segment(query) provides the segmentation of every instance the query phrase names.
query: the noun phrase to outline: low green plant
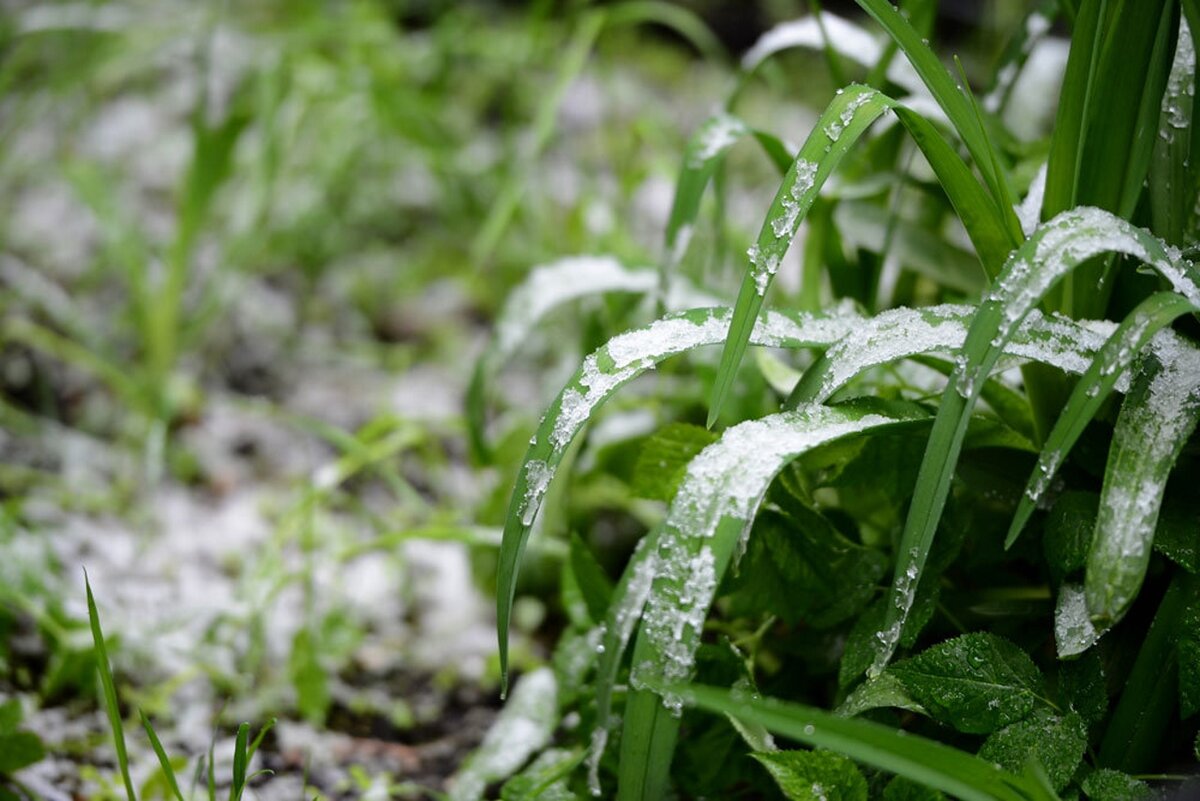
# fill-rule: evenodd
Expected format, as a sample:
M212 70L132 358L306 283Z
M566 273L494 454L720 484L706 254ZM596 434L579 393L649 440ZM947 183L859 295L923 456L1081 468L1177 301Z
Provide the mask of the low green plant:
M128 801L137 801L139 794L131 777L129 756L124 731L124 718L90 581L85 577L89 621L96 654L97 669L105 709L111 729L117 765ZM249 783L257 776L271 773L263 770L253 774L248 773L249 764L265 736L275 723L271 720L259 730L258 734L251 741L249 724L244 722L239 725L236 733L228 797L228 801L240 801ZM139 709L139 720L159 764L161 782L176 801L185 801L185 795L178 780L175 761L168 755L147 715ZM204 779L209 801L218 801L214 755L211 748L209 753L197 760L195 775L197 781Z
M535 532L575 530L560 581L564 627L549 670L524 676L513 688L525 709L530 681L555 701L557 716L522 717L530 738L511 743L503 798L617 797L958 798L982 799L1136 798L1176 785L1195 770L1196 711L1200 711L1200 597L1193 436L1200 413L1200 351L1195 342L1200 276L1190 260L1196 239L1200 126L1192 126L1197 66L1190 32L1200 21L1200 5L1190 1L1066 0L1029 11L996 66L986 100L976 99L961 63L950 71L928 45L937 3L857 0L888 40L867 63L864 81L839 89L798 150L737 117L735 106L766 62L788 46L817 47L841 73L848 40L872 42L870 33L822 12L768 33L749 53L726 107L698 130L685 152L658 270L635 270L590 259L559 263L570 285L556 286L539 270L500 317L498 338L476 371L476 442L487 445L482 386L527 332L518 323L591 293L641 293L648 302L626 306L635 325L592 351L546 411L517 470L499 557L496 603L504 686L509 626L523 552ZM719 294L719 275L698 273L688 256L710 183L718 189L714 224L722 233L726 151L740 140L753 140L783 177L750 246L732 307L670 298L669 289L696 283ZM1005 128L1003 110L1026 54L1056 20L1072 32L1054 128L1039 141L1023 142ZM590 444L584 433L617 391L672 356L686 353L695 365L675 368L643 398L658 416L649 433ZM641 509L636 546L610 554L590 513L572 514L573 497L595 495L603 486L611 508ZM779 309L762 309L802 222L807 222L800 288ZM868 243L854 222L885 219L884 235ZM480 778L464 768L462 798L481 797ZM572 491L547 497L569 464ZM977 263L973 276L954 267L963 252ZM716 366L693 350L722 345ZM744 365L750 344L775 349ZM645 324L655 307L682 309ZM600 565L625 561L618 579Z

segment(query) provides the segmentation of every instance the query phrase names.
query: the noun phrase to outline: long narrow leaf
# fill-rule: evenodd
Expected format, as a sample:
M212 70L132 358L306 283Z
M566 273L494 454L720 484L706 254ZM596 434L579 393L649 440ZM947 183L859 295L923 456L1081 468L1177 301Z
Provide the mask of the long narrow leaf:
M882 671L894 652L943 509L970 416L982 384L1020 323L1062 277L1092 257L1113 251L1139 259L1158 271L1192 303L1200 302L1200 289L1190 265L1182 262L1151 234L1099 209L1081 208L1063 213L1043 226L1011 257L994 290L981 305L972 322L956 373L943 397L917 479L915 493L898 550L891 599L886 608L884 628L878 635L879 651L870 671L873 676Z
M701 630L721 579L736 551L743 547L758 506L774 477L789 461L814 448L854 434L887 430L928 419L926 413L916 406L893 406L884 415L877 406L833 408L815 405L743 423L731 429L691 461L658 537L653 555L653 578L633 656L633 685L650 680L673 684L690 679ZM656 799L664 796L681 701L668 694L660 699L653 692L637 689L627 701L619 771L621 799Z
M1177 337L1165 336L1154 339L1116 421L1103 485L1098 516L1086 566L1085 591L1088 611L1097 627L1110 626L1121 619L1139 592L1149 563L1155 529L1167 480L1178 456L1200 419L1200 349Z
M524 458L510 502L499 557L497 596L498 632L503 683L507 674L507 631L520 560L545 492L568 446L599 405L624 384L669 357L701 346L719 344L724 338L730 317L728 309L699 309L661 319L647 327L621 334L585 359L583 364L547 411ZM845 335L855 323L857 317L768 313L755 328L751 339L757 344L781 347L825 347Z
M1077 384L1045 443L1016 511L1005 542L1005 548L1011 547L1046 490L1066 455L1112 391L1126 374L1135 357L1156 333L1180 316L1199 309L1179 294L1163 292L1149 297L1131 312L1103 345Z
M868 765L897 774L967 801L1028 801L1029 797L1044 797L1024 778L1003 771L991 763L938 742L865 720L845 718L813 708L771 699L747 698L735 692L694 685L667 689L688 705L716 713L735 714L743 719L758 723L775 733L817 748L826 748Z
M168 756L148 717L139 709L140 720L159 762L162 774L170 789L177 801L184 801L183 795L179 787L174 769Z
M117 761L124 785L128 801L137 801L129 769L129 762L118 698L97 609L89 581L85 573L85 585L90 626L96 655L96 661L104 698L106 711L112 732Z

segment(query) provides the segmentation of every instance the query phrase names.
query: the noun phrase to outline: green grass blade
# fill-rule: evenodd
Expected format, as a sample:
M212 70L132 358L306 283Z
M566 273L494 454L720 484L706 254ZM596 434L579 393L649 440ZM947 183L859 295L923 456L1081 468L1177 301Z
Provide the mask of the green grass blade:
M1078 178L1080 170L1088 108L1092 95L1104 19L1107 13L1108 0L1083 0L1075 19L1067 65L1062 84L1054 128L1052 132L1041 218L1048 219L1076 205Z
M249 736L249 724L244 722L239 725L236 735L234 749L232 772L232 778L229 795L229 801L240 801L245 786L248 763L247 749Z
M763 303L765 293L802 220L818 196L820 189L852 146L884 111L895 108L899 121L905 125L935 171L952 204L960 213L987 273L992 276L1011 248L1021 240L1020 226L1010 205L1006 216L975 181L966 165L922 116L907 112L888 97L863 86L850 86L835 97L807 139L772 202L756 242L748 253L751 264L740 288L729 333L712 392L708 420L709 427L715 423L743 357L753 321Z
M748 534L758 506L775 476L789 461L814 448L856 434L887 431L928 421L927 413L915 405L893 404L883 414L878 403L860 406L829 407L814 405L733 426L691 461L656 541L652 581L633 655L631 682L636 689L649 680L673 684L690 679L703 624L723 574ZM620 799L657 799L665 794L681 702L669 694L660 699L652 693L634 693L627 708L619 770Z
M498 367L511 357L544 317L565 305L589 296L618 292L645 294L654 290L658 283L657 273L648 269L628 268L611 256L576 256L561 259L532 269L524 281L509 294L497 318L495 336L477 362L467 392L467 423L473 450L479 459L486 461L490 451L485 432L488 383Z
M728 63L728 54L721 42L701 17L688 8L654 0L628 0L609 9L608 27L654 23L671 29L687 40L706 61L712 63Z
M1149 199L1152 230L1171 244L1183 245L1195 215L1196 187L1190 161L1192 154L1192 128L1196 56L1191 32L1187 23L1181 20L1175 55L1162 103L1158 127L1159 135L1155 141L1149 171Z
M946 68L913 27L888 0L856 0L860 6L880 24L905 54L933 96L954 126L990 189L993 199L999 208L1010 212L1016 201L1008 177L999 167L985 130L975 112L969 99Z
M946 499L967 426L981 386L1022 321L1061 278L1089 259L1105 253L1122 253L1147 263L1165 276L1178 291L1194 303L1200 301L1200 289L1190 265L1177 261L1153 235L1099 209L1081 208L1065 212L1041 227L1012 255L993 292L982 303L971 324L957 370L943 398L918 475L915 492L898 549L891 601L886 607L884 627L878 637L880 648L869 674L879 675L895 651L903 624L913 603L915 582L922 572Z
M548 409L522 462L508 510L499 557L497 593L497 619L503 688L507 674L507 632L521 556L528 540L530 529L550 482L570 443L591 417L595 409L620 387L668 357L702 346L719 344L724 338L730 316L728 309L700 309L666 317L644 328L619 335L589 356ZM757 344L779 347L826 347L847 333L858 317L771 313L766 314L750 338Z
M881 46L872 34L856 24L827 11L821 11L810 15L782 23L764 33L742 58L743 81L771 57L788 49L803 48L815 51L830 49L840 58L849 59L866 68L874 68L888 56L888 49ZM887 79L911 93L923 93L925 89L921 79L906 62L896 62L887 67Z
M783 181L767 213L757 240L748 253L751 264L740 289L711 397L708 425L712 426L721 410L745 351L766 291L802 220L816 198L820 189L853 144L890 105L888 99L865 86L850 86L834 98L805 142Z
M169 788L177 801L184 801L183 795L179 787L174 769L166 752L149 719L143 711L139 710L140 720L160 764L160 768Z
M1138 595L1149 564L1156 525L1167 480L1178 457L1200 418L1200 349L1173 335L1154 340L1141 361L1141 368L1118 414L1108 459L1096 525L1086 566L1085 591L1088 611L1097 628L1110 626L1120 620Z
M1002 771L990 762L938 742L869 721L841 717L825 711L773 699L748 698L736 692L695 685L666 688L688 705L719 714L730 714L762 725L772 732L816 748L825 748L876 768L893 773L967 801L1023 801L1041 797L1027 779Z
M962 350L975 307L965 305L946 304L919 309L898 308L886 311L861 322L846 336L826 350L804 374L785 403L787 409L810 403L823 403L864 371L903 359L934 353L957 353ZM1004 354L1039 361L1070 373L1079 373L1104 343L1103 336L1090 329L1060 317L1047 318L1034 310L1004 347Z
M1006 549L1012 546L1056 473L1060 464L1132 363L1135 357L1156 333L1184 314L1197 311L1197 307L1176 293L1163 292L1150 296L1131 312L1103 345L1075 387L1055 425L1046 440L1033 473L1020 500L1005 542Z
M99 672L106 711L112 733L118 766L121 774L128 801L137 801L130 772L119 702L97 609L88 578L85 570L85 584L89 619L96 656L97 668Z
M1162 744L1162 739L1173 712L1178 676L1177 644L1181 618L1189 596L1196 592L1196 577L1179 570L1165 593L1106 729L1100 748L1098 761L1100 765L1133 773L1142 772L1152 765Z

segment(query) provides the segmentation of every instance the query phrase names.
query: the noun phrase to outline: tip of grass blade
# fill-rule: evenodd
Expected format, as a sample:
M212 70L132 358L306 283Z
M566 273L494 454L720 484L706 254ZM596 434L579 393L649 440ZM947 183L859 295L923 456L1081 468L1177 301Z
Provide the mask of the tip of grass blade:
M94 645L97 668L100 674L103 697L112 732L117 761L122 777L128 801L137 801L129 769L128 757L117 695L97 608L87 572L84 567L86 596L90 626Z

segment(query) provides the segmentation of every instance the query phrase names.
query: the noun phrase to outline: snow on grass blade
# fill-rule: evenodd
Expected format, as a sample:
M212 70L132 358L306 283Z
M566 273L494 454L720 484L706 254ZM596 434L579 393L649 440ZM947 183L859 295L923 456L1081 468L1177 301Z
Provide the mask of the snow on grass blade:
M663 688L690 706L716 713L730 714L760 724L770 731L813 747L831 750L867 765L902 776L965 801L1024 801L1048 797L1027 779L1003 771L990 762L941 743L870 721L844 718L822 710L769 698L757 699L736 691L693 685Z
M969 420L983 382L1023 320L1053 286L1077 266L1103 253L1122 253L1145 262L1166 277L1176 291L1195 304L1200 298L1200 287L1195 280L1193 268L1151 234L1107 212L1083 206L1063 213L1044 225L1011 256L992 292L984 299L973 320L955 372L942 399L918 475L915 492L897 554L891 601L887 605L883 629L877 635L879 650L868 675L880 674L897 648L900 632L913 602L915 590L944 507Z
M656 539L651 560L653 576L632 660L631 684L636 688L626 705L619 773L621 798L663 798L682 700L668 693L662 697L644 688L646 680L674 684L690 679L700 634L719 583L735 554L743 548L759 503L777 473L791 460L816 447L855 434L886 430L928 419L923 410L909 404L890 406L881 414L879 404L835 407L809 406L736 425L691 461Z
M838 93L820 118L785 177L769 209L755 244L748 251L750 266L740 288L730 329L711 397L708 424L712 426L720 412L746 348L751 327L775 273L799 226L825 183L850 148L886 110L894 110L924 154L968 232L987 274L994 275L1009 250L1021 241L1020 227L1011 206L999 207L980 186L962 160L927 120L867 86L853 85Z
M1131 312L1103 345L1077 384L1047 438L1033 473L1020 500L1005 542L1006 549L1012 546L1055 475L1062 461L1119 381L1127 375L1127 371L1136 356L1156 333L1183 314L1200 310L1185 298L1175 293L1163 292L1150 296Z
M587 296L615 292L644 294L656 288L658 280L656 272L648 269L629 269L613 257L601 255L567 257L533 269L523 283L509 294L497 319L496 334L486 350L476 364L467 396L468 420L474 445L479 453L486 452L484 429L485 425L486 384L494 370L512 355L543 318L556 308Z
M827 47L832 48L839 57L848 58L867 68L874 67L884 55L884 48L873 35L859 26L837 15L823 11L798 19L784 22L765 32L743 56L741 65L744 72L751 73L770 57L786 49L803 48L819 51ZM887 75L888 79L909 92L925 93L925 88L919 77L907 62L893 62L889 67Z
M828 349L805 373L787 401L788 409L807 403L823 403L865 370L902 359L930 353L957 353L963 348L974 306L946 304L919 309L899 308L883 312L856 325L851 332ZM1091 357L1104 342L1103 335L1081 324L1056 315L1047 317L1034 310L1003 349L1006 354L1051 365L1067 372L1079 374L1087 369Z
M516 684L511 698L500 713L477 750L473 752L453 778L448 798L452 801L480 801L488 785L511 776L534 754L549 742L558 720L558 686L552 668L540 668L526 675Z
M1166 483L1175 461L1200 418L1200 349L1166 331L1154 338L1142 360L1140 369L1118 415L1108 459L1097 520L1085 571L1085 593L1089 615L1099 629L1119 622L1139 592L1149 563L1154 533Z
M661 319L646 327L618 335L588 357L550 407L535 434L520 468L507 514L498 570L497 607L502 684L507 673L507 629L520 558L547 488L570 443L591 416L595 408L621 386L668 357L696 348L723 342L730 318L729 309L696 309ZM844 336L861 318L847 315L815 315L768 312L756 326L750 338L755 344L778 347L826 347Z

